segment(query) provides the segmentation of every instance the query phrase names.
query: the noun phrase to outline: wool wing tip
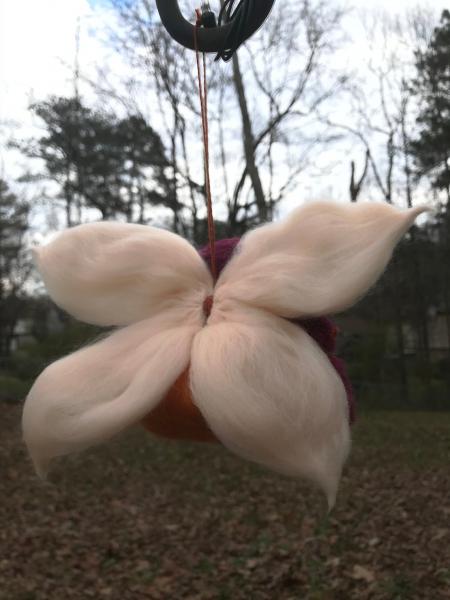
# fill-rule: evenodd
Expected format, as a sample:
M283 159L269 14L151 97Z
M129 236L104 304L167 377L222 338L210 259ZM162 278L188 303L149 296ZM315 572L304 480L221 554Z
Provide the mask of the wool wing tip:
M428 212L432 212L434 211L434 207L430 204L424 204L419 206L409 209L410 214L415 217L419 216L421 214Z
M31 254L34 265L37 267L39 266L40 258L40 256L42 252L42 247L36 246L31 248Z
M35 472L39 479L46 482L50 467L51 458L47 456L41 454L38 449L38 445L35 440L33 440L31 436L29 436L26 428L24 428L23 437L23 441L28 451L28 454ZM24 427L24 424L21 426Z
M434 209L429 204L425 204L416 207L410 208L405 211L400 210L398 214L401 221L403 225L402 228L402 234L406 233L407 230L412 227L418 216L424 213L431 213Z
M35 455L29 450L30 455L35 472L38 478L43 482L47 481L50 465L50 459L45 458L41 457Z
M41 276L41 278L44 278L46 259L47 258L46 247L44 246L36 246L31 249L31 255L32 261L36 269Z
M327 515L331 515L330 514L334 508L336 503L336 493L332 493L327 495L327 506L328 510L327 511Z

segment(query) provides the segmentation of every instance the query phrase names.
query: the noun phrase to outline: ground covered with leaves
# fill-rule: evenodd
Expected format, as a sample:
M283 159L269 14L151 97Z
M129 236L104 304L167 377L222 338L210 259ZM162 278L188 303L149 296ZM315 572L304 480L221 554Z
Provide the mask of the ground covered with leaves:
M450 414L404 413L372 413L362 416L354 430L353 454L344 474L336 508L328 518L321 493L303 484L270 473L237 459L219 447L158 441L145 432L135 431L107 447L65 460L53 470L50 483L41 483L35 477L19 436L20 408L2 404L0 431L0 600L145 599L254 600L442 600L450 597Z

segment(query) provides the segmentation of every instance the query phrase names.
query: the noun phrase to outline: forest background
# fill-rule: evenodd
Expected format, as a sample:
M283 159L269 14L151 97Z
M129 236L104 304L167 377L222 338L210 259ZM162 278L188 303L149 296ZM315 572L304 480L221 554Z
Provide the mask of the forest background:
M434 210L405 237L384 277L361 303L336 319L341 330L340 353L347 361L359 402L370 408L450 409L450 12L428 4L394 14L380 11L361 12L331 0L278 2L266 24L227 64L208 60L210 127L214 203L218 237L239 236L256 225L281 217L299 204L325 198L344 202L381 201L405 208L427 202ZM80 16L76 22L73 61L65 65L71 92L32 99L28 105L33 131L26 136L18 123L4 117L0 122L3 146L0 192L0 398L13 402L23 399L33 379L50 362L95 337L99 331L71 319L48 300L30 260L29 248L63 228L98 219L117 220L160 226L175 231L199 247L206 242L205 194L200 137L200 114L193 53L176 45L162 28L153 2L146 0L115 0L95 3L96 27ZM94 38L109 58L84 70L83 48Z

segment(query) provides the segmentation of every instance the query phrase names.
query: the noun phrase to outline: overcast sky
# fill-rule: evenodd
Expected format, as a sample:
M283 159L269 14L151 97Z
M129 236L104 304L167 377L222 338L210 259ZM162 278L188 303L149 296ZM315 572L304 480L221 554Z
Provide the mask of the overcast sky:
M25 165L25 159L5 148L5 143L11 135L27 137L33 130L33 121L28 109L30 101L43 99L52 94L68 95L73 92L72 67L74 62L77 19L81 19L81 45L80 62L83 73L93 73L96 65L119 60L108 52L96 36L109 17L103 0L0 0L0 174L10 180L20 175ZM357 8L383 8L390 12L403 12L412 6L411 0L349 0L348 4ZM438 13L449 5L450 1L430 0L425 3ZM120 64L114 64L113 68L120 69ZM212 8L219 2L211 1Z

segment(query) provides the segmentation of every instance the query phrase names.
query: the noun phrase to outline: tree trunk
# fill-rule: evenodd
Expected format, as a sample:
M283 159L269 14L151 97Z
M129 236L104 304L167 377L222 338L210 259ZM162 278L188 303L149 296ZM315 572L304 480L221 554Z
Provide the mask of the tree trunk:
M419 334L420 349L424 363L426 375L425 378L427 386L430 382L430 355L428 325L428 313L426 303L423 292L424 287L419 253L417 251L417 239L415 227L413 227L410 232L412 245L412 257L414 281L415 306L415 310L417 322L417 330ZM408 208L413 208L413 197L411 177L411 170L409 158L408 143L408 139L406 129L405 117L406 105L402 114L401 125L402 143L407 203Z
M272 216L266 202L259 172L256 162L255 149L255 140L252 128L246 96L238 58L236 53L232 56L233 74L233 80L235 89L237 96L242 119L243 140L246 165L248 175L250 179L255 196L255 200L258 211L259 220L263 222L271 219Z
M403 327L403 317L401 291L401 287L398 264L397 260L394 259L393 270L393 280L389 281L389 285L395 318L395 326L397 346L400 383L405 402L408 402L409 398L408 377L405 356L405 343Z

